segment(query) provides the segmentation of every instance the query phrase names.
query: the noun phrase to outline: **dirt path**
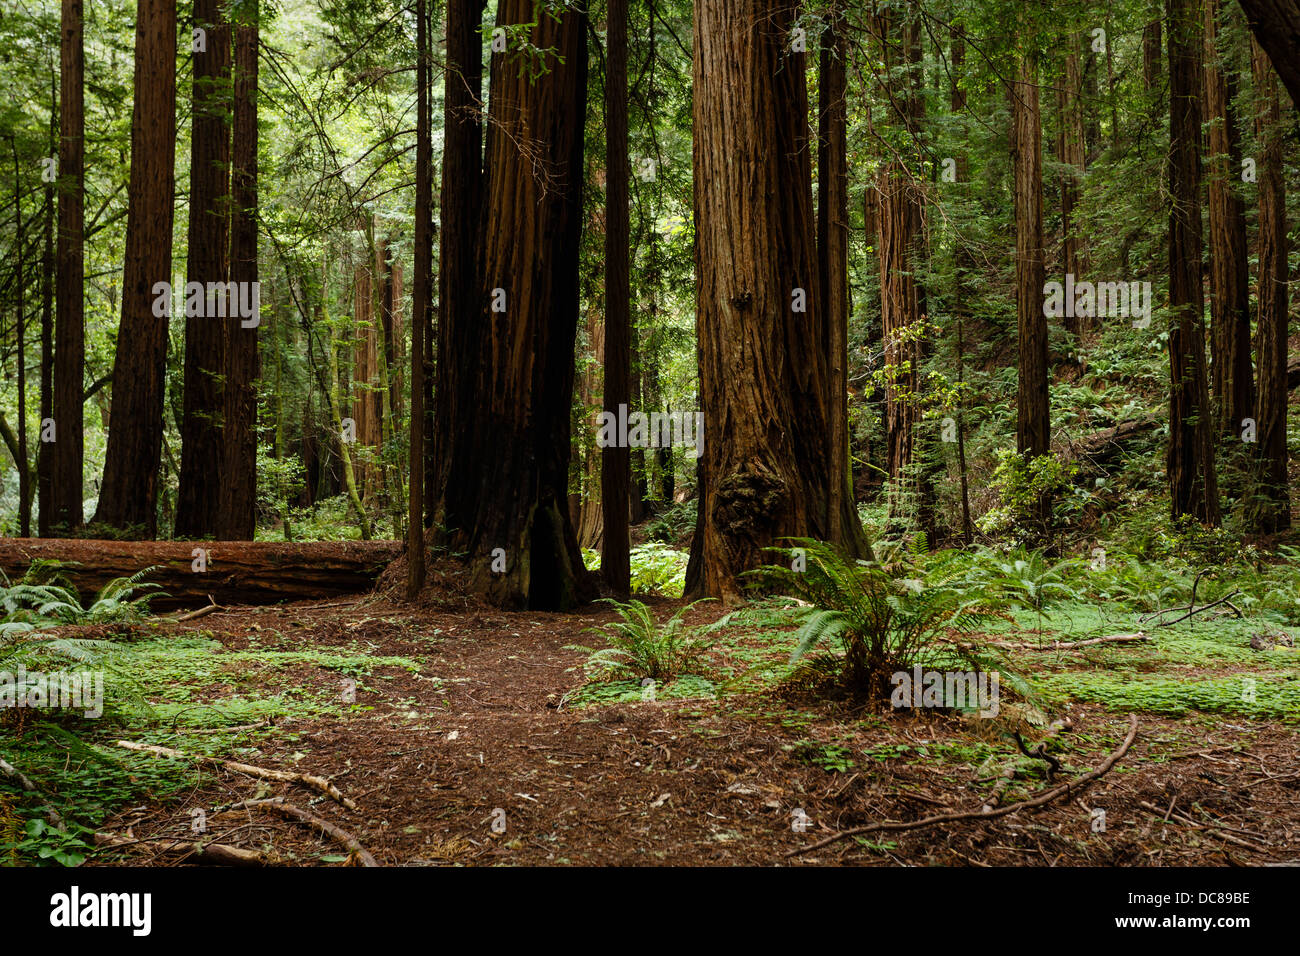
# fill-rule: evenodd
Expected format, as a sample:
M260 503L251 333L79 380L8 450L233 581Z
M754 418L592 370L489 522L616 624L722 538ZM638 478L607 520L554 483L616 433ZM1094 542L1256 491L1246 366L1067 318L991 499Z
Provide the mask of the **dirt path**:
M603 614L563 615L471 609L417 611L373 601L350 607L299 605L226 613L174 628L208 631L228 649L363 646L376 656L405 656L420 662L423 676L388 666L359 682L355 707L343 715L294 721L278 726L289 738L247 736L238 741L245 762L328 775L360 805L356 814L325 800L311 809L350 831L385 865L470 864L864 864L1051 865L1254 864L1300 862L1300 756L1294 727L1201 716L1173 719L1142 715L1139 740L1121 766L1075 800L1035 812L892 835L874 844L845 840L810 855L787 859L786 853L849 826L980 807L1001 760L976 784L978 735L960 719L872 718L831 705L764 694L712 700L644 702L572 710L564 696L582 684L579 653L564 646L590 640L581 630L605 618ZM121 815L108 828L131 826L134 837L187 834L192 808L212 808L253 796L257 782L219 771L184 802ZM241 845L267 849L281 862L311 864L338 848L297 826L246 814L216 820L214 829L238 827ZM1066 771L1082 774L1114 749L1126 729L1127 715L1075 704L1073 732L1063 738ZM339 674L311 669L293 676L322 695L338 694ZM1016 784L1016 798L1046 785L1039 774ZM298 788L272 788L305 806L311 796ZM138 849L126 854L133 862L165 861ZM800 810L807 818L806 832L795 832ZM1098 830L1095 809L1105 810L1104 830ZM124 857L98 855L100 865Z

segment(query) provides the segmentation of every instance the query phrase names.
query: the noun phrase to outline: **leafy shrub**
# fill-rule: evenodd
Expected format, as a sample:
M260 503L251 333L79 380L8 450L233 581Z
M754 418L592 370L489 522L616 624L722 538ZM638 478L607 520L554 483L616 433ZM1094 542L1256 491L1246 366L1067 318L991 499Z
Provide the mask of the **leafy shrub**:
M625 603L603 598L614 607L621 620L588 630L606 637L611 646L600 649L571 644L570 648L590 654L584 666L588 679L650 679L664 683L698 665L704 653L712 643L711 633L728 623L730 614L705 627L687 628L683 617L701 601L684 606L663 624L657 623L651 610L639 600Z
M921 561L900 551L871 561L845 559L836 548L811 539L792 539L795 547L785 552L802 560L803 570L782 566L760 569L770 582L784 588L784 593L803 603L793 614L801 624L791 662L800 660L819 643L838 640L842 653L839 677L848 690L878 701L889 700L893 673L961 661L978 671L986 669L987 657L969 643L949 637L950 630L969 636L977 626L994 616L986 596L965 584L947 561L941 563L939 572L927 575Z
M631 574L631 588L634 593L656 593L678 599L683 594L686 570L690 554L655 541L649 541L632 549L630 554Z
M1079 469L1076 464L1065 462L1053 455L1026 457L1008 449L1001 449L997 454L998 462L994 471L991 486L998 496L999 504L980 517L978 524L982 533L994 535L1015 531L1022 540L1048 538L1055 527L1065 523L1069 517L1068 511L1082 503L1073 501L1071 481Z
M693 498L679 504L675 504L645 523L645 533L648 540L662 542L668 544L675 544L690 536L695 530L697 519L697 499Z

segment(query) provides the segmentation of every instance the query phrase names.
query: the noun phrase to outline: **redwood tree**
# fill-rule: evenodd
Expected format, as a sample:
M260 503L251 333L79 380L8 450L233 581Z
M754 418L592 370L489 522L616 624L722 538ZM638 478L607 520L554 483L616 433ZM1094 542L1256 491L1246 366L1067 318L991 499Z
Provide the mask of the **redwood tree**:
M815 253L806 116L805 54L793 43L796 6L784 0L697 0L694 9L694 211L696 227L697 321L700 386L705 426L703 454L697 464L700 509L685 584L689 595L733 598L740 592L742 572L773 559L767 549L789 536L828 536L829 432L825 418L826 360Z
M1201 165L1200 146L1202 113L1200 99L1203 62L1203 31L1199 0L1167 0L1170 126L1169 189L1170 194L1169 279L1171 322L1169 341L1170 373L1170 438L1167 453L1167 470L1171 492L1171 513L1175 519L1189 514L1205 524L1218 525L1220 518L1211 415L1206 374L1203 314L1201 205L1200 200Z
M1020 56L1017 78L1012 89L1013 120L1014 210L1016 229L1016 290L1018 333L1017 449L1025 457L1046 455L1050 452L1050 410L1048 380L1048 329L1043 307L1044 299L1045 265L1043 249L1041 123L1037 70L1032 51Z
M1288 357L1288 265L1286 204L1283 175L1283 133L1277 79L1259 42L1252 42L1252 71L1259 102L1255 116L1256 131L1263 148L1257 165L1259 198L1258 311L1256 335L1259 385L1256 409L1259 489L1251 511L1255 528L1270 534L1291 527L1288 475L1287 421L1288 401L1287 373Z
M111 414L103 481L95 522L152 538L156 535L156 507L160 466L170 297L156 308L156 283L170 283L174 186L176 23L175 0L139 0L137 12L128 210L121 318L115 353ZM81 384L78 378L76 401L81 404Z
M256 515L256 488L257 408L255 384L259 371L257 296L240 292L241 301L253 304L253 314L245 319L237 316L225 318L224 461L216 535L227 540L253 540ZM235 26L230 248L230 276L233 289L255 288L259 278L257 222L258 192L258 144L257 111L259 34L257 2L253 3L245 21Z
M432 199L429 83L430 77L427 0L417 0L417 123L414 252L414 279L412 293L411 398L409 462L409 502L407 532L407 599L413 601L418 595L425 580L424 510L424 339L430 306L432 255Z
M478 294L475 301L462 300L448 318L446 337L454 348L439 353L440 366L457 363L454 377L437 401L448 402L437 467L445 482L442 509L452 548L468 556L470 586L501 606L565 608L594 597L594 585L584 567L568 513L567 490L576 326L579 309L578 259L582 211L583 131L587 90L586 13L581 3L561 10L538 9L528 0L501 0L497 27L532 27L503 32L507 49L492 54L484 197L477 258Z
M82 0L63 0L61 10L60 116L56 298L54 341L52 417L55 429L54 441L42 446L49 449L48 482L50 496L41 498L41 525L50 532L66 534L83 524L83 492L84 260L84 57Z
M225 283L228 279L230 136L227 120L231 61L231 33L219 0L195 0L194 26L205 31L204 49L193 51L192 123L187 268L187 283ZM181 458L175 530L175 537L209 537L215 535L224 464L223 420L226 337L225 319L187 314L185 322L183 409L180 425Z

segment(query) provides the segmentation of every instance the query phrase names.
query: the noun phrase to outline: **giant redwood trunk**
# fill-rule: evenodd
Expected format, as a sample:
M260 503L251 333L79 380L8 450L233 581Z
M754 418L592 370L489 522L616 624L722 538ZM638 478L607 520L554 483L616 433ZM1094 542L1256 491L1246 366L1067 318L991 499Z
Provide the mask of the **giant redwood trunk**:
M63 0L61 11L60 117L56 299L54 339L52 416L55 430L54 441L41 445L49 454L48 477L49 497L42 495L40 519L44 534L73 531L83 523L83 498L84 252L84 57L82 0Z
M425 581L424 472L425 416L424 389L424 340L430 308L432 257L432 182L429 36L426 0L417 0L417 125L415 211L413 263L411 373L411 407L409 453L409 489L406 557L408 566L406 594L408 600L415 600Z
M255 382L259 375L258 314L245 318L225 318L226 337L225 416L224 426L225 452L216 534L227 540L253 540L256 520L256 488L257 408ZM239 23L235 29L235 69L232 161L230 277L235 288L251 287L258 282L257 208L258 204L258 141L257 116L259 34L257 5L253 3L249 21ZM249 295L247 301L256 302L256 297Z
M111 413L103 481L95 522L150 539L157 535L156 507L160 466L170 299L156 308L155 284L170 282L174 184L176 20L175 0L138 0L128 208L121 319L116 345Z
M1050 413L1048 379L1048 328L1043 306L1044 299L1045 266L1043 245L1041 123L1037 71L1032 52L1024 52L1019 62L1017 79L1012 90L1013 118L1014 209L1016 228L1016 294L1018 327L1017 451L1024 456L1040 456L1050 453Z
M451 486L468 480L468 476L452 474L452 423L470 412L459 407L462 397L472 398L461 373L474 367L467 359L480 347L481 330L476 322L480 311L476 256L477 235L483 200L481 93L481 37L479 30L485 0L447 0L443 162L440 199L441 238L439 247L437 353L436 371L425 369L432 379L434 399L426 481L428 524L446 527L446 499Z
M1287 415L1288 407L1288 266L1286 204L1283 174L1282 124L1277 80L1260 43L1252 42L1252 71L1259 102L1255 120L1262 151L1258 164L1259 215L1257 352L1259 381L1257 408L1258 473L1259 487L1251 509L1254 527L1270 534L1291 527L1288 475Z
M205 49L193 51L192 125L187 267L186 283L228 282L228 249L230 136L227 124L231 59L231 33L218 0L195 0L194 25L206 31ZM183 409L180 425L181 465L174 535L178 537L206 538L215 534L222 479L225 353L225 319L187 314L185 322Z
M694 207L696 226L697 331L701 397L704 417L703 456L698 460L699 515L685 582L688 594L732 599L740 593L742 573L775 558L767 549L789 536L828 537L829 432L825 415L827 361L814 246L804 53L790 49L796 7L782 0L700 0L694 7Z
M1213 445L1212 410L1208 399L1203 322L1202 249L1200 188L1201 91L1203 60L1203 23L1198 0L1167 0L1170 113L1170 158L1169 297L1172 316L1169 340L1170 372L1170 438L1167 454L1167 470L1171 493L1171 513L1175 519L1187 514L1206 524L1218 525L1220 514Z
M468 556L470 586L501 606L567 609L594 596L593 581L584 568L567 509L567 491L576 326L579 309L578 260L582 213L583 133L587 87L586 12L580 5L554 15L525 0L502 0L498 10L499 27L535 23L524 38L508 34L507 50L493 53L483 212L479 229L478 294L473 301L462 300L449 321L472 328L449 328L451 341L478 341L475 348L440 353L440 364L458 363L442 454L449 454L443 516L453 549ZM528 58L544 55L544 72Z
M1241 151L1232 106L1236 83L1221 64L1216 41L1218 0L1205 0L1205 56L1204 83L1207 138L1207 180L1210 269L1211 345L1214 408L1218 434L1239 440L1244 420L1253 415L1254 396L1244 202L1235 187L1241 167Z

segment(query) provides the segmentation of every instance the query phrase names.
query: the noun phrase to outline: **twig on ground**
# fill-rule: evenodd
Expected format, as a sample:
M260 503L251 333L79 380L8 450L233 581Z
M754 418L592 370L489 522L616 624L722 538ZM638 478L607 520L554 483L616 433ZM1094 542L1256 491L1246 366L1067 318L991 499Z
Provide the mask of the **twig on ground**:
M1129 750L1137 736L1138 722L1135 714L1130 716L1130 727L1127 735L1117 750L1110 754L1105 761L1094 770L1083 776L1043 792L1037 796L986 813L982 810L937 815L910 822L883 822L845 830L810 845L790 851L785 854L787 858L811 852L848 837L867 833L886 831L895 832L911 830L933 825L971 820L990 820L1023 810L1037 808L1093 782L1110 771L1113 767Z
M216 843L205 844L167 838L134 839L112 832L97 832L94 836L95 845L116 848L135 845L153 846L164 852L178 852L184 854L183 858L196 857L200 862L234 866L264 866L270 863L262 852Z
M66 827L62 817L49 802L45 794L27 777L6 760L0 756L0 771L7 777L13 780L25 791L45 801L41 808L44 812L47 820L60 831L64 831Z
M281 796L262 800L248 800L231 806L230 810L263 808L295 820L314 826L340 843L358 858L362 867L379 867L377 861L359 842L355 836L322 818L285 801Z
M126 749L179 759L188 759L199 763L221 767L253 777L281 782L301 784L329 796L352 811L358 810L357 805L325 778L309 774L267 769L229 760L202 755L193 755L169 748L120 740L115 745Z

